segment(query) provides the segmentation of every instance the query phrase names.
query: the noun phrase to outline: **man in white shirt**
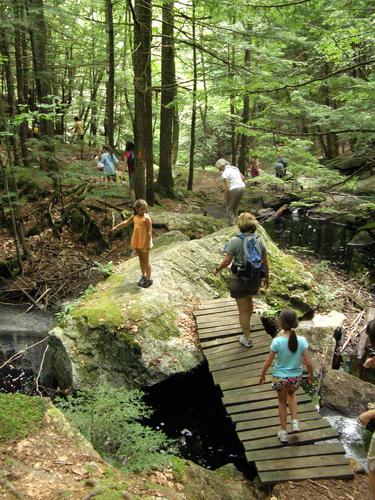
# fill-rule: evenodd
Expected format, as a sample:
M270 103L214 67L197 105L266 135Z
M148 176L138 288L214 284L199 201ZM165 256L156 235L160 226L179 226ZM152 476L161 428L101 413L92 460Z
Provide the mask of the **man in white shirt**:
M224 182L224 199L228 220L230 225L235 225L240 203L245 190L245 184L243 181L244 177L241 173L238 168L232 165L225 159L222 158L217 161L215 165L222 173L222 178Z

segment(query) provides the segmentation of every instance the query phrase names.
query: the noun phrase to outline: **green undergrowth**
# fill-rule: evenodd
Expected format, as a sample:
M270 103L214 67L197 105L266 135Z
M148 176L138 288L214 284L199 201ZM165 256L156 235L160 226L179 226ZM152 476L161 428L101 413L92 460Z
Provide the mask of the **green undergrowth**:
M21 394L4 394L0 393L0 444L11 440L24 438L40 429L42 425L46 408L46 403L42 398L26 396Z
M127 472L133 472L152 469L168 465L172 451L172 442L160 431L156 431L141 422L151 416L152 411L143 400L143 393L138 390L129 391L123 388L115 388L103 385L92 389L80 390L64 399L58 399L54 402L65 415L91 443L96 450L106 459L115 466Z

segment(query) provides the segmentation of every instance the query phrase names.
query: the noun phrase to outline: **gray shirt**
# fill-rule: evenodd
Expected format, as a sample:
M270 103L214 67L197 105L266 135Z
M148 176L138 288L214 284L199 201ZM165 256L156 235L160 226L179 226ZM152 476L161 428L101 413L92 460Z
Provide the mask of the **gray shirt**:
M234 263L238 265L242 265L244 260L243 240L237 236L231 239L227 245L224 252L234 257ZM260 236L254 233L255 239L255 245L263 260L267 255L267 250ZM247 236L252 233L241 233Z

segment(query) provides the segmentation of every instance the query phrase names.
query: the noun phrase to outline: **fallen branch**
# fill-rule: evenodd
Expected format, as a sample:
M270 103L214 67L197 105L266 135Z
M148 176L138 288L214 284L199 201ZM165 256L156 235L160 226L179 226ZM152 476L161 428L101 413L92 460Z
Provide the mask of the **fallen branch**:
M35 302L36 305L50 290L50 288L47 288L39 297ZM25 311L28 312L34 307L34 304L33 304Z
M357 330L357 328L363 317L365 311L361 311L357 316L356 318L350 326L348 330L349 334L340 351L341 352L343 352L346 347L362 330Z
M40 397L41 396L42 398L42 394L39 389L39 380L44 363L46 353L47 353L49 347L48 343L47 345L43 353L43 354L38 372L35 383L36 385L36 390Z
M49 337L46 337L41 340L22 350L14 354L6 361L0 366L0 370L13 361L21 357L29 350L33 348L47 340L48 340Z
M43 307L34 300L33 297L20 286L16 283L15 284L16 288L18 289L27 296L27 297L39 310L43 310Z

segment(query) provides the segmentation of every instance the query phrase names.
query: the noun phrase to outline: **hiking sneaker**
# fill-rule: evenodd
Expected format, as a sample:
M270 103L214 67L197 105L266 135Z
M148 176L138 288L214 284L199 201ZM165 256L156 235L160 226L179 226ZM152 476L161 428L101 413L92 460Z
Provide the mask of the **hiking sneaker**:
M143 284L139 285L142 286L140 287L147 288L153 284L153 280L151 279L145 278Z
M252 340L248 338L244 335L241 335L238 340L239 342L239 343L248 348L251 348L253 345Z
M291 432L293 433L297 432L301 432L300 431L299 423L297 419L292 419L291 422Z
M282 430L282 429L278 431L277 436L279 439L281 443L288 443L288 432L286 430Z
M137 285L139 286L143 286L145 282L148 279L143 276L138 280Z

